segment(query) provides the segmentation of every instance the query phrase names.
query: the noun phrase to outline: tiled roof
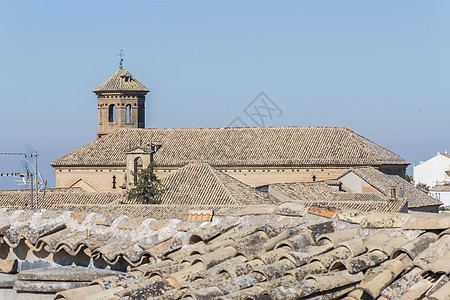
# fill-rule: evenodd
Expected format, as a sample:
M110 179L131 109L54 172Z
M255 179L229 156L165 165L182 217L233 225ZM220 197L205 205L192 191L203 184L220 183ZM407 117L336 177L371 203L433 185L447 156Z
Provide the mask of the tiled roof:
M435 186L430 189L430 191L437 191L450 192L450 185L441 185L439 186Z
M120 194L114 193L90 193L82 192L78 191L51 192L46 192L45 197L43 192L38 194L38 202L39 206L43 205L43 207L48 209L61 204L86 204L103 205L108 204L117 203L124 197ZM0 191L0 207L5 207L19 209L30 209L30 191Z
M149 217L157 219L168 218L176 218L186 220L191 210L211 210L216 211L223 207L238 208L253 205L276 204L280 202L268 193L260 192L232 177L217 170L206 164L189 164L164 177L162 181L165 191L159 205L132 204L120 193L98 193L76 192L72 190L67 190L54 189L46 194L43 202L43 192L39 194L38 205L46 209L81 211L88 211L100 213L128 215L134 217ZM0 192L0 206L12 209L30 209L30 191L6 191Z
M86 166L126 166L126 150L141 144L146 144L152 141L162 145L154 157L158 167L180 167L192 162L204 162L217 167L254 167L339 166L356 166L390 164L405 165L409 163L389 150L385 149L345 128L337 127L257 127L253 128L212 128L190 129L121 129L113 132L51 163L53 167Z
M298 182L296 183L283 183L273 184L269 185L269 189L275 189L280 192L288 196L292 199L298 201L335 201L335 194L338 192L327 184L323 182Z
M127 71L120 69L113 74L110 78L95 88L92 92L148 92L151 91L142 84L138 81Z
M78 212L83 212L87 211L102 214L116 214L125 215L136 218L171 219L188 220L189 212L195 210L209 210L216 212L224 208L239 210L245 207L253 207L240 205L235 206L225 205L188 205L158 204L154 205L152 204L147 205L141 204L110 204L106 205L94 204L72 204L68 203L66 204L55 204L47 208L49 209L56 210L68 210ZM20 209L19 207L11 206L7 206L13 209Z
M58 212L5 212L0 215L1 235L5 247L17 248L19 243L36 251L51 251L65 256L64 264L70 263L70 257L81 253L112 266L122 260L137 267L126 273L100 278L91 282L91 286L59 292L57 299L80 299L84 294L96 299L326 299L435 299L445 299L450 293L450 215L423 213L404 214L400 213L360 212L352 210L338 210L326 207L307 207L294 203L285 203L281 205L220 212L214 216L212 222L182 222L171 220L134 219L120 216ZM15 281L16 289L21 288L28 275L35 282L44 278L36 275L42 273L50 275L48 283L59 278L45 270L17 276L22 282ZM1 269L10 273L25 258L9 256L9 261L2 260ZM86 237L87 227L90 231Z
M280 202L276 199L267 193L260 192L232 177L215 169L207 164L192 163L179 169L163 178L162 181L166 191L162 197L162 204L183 205L244 205L267 204L274 204Z
M39 194L38 203L39 207L52 210L68 210L78 212L88 211L103 214L119 214L133 217L161 219L170 218L186 220L191 210L208 210L217 211L224 207L240 209L249 205L226 205L216 204L202 205L201 203L193 204L177 204L173 203L169 204L148 205L140 204L129 204L127 200L120 194L114 193L82 193L78 194L66 193L47 193L44 202L42 202L42 193ZM30 209L30 192L0 192L0 207L11 209ZM273 199L270 203L274 203Z
M416 208L428 206L437 206L442 205L442 202L433 198L426 193L418 189L399 176L395 175L387 175L371 167L363 167L359 168L353 168L348 172L353 172L370 184L386 196L390 196L390 190L392 186L396 187L398 194L401 187L403 190L403 198L408 201L408 208ZM345 174L341 176L342 178Z
M324 182L309 182L307 183L286 183L269 185L269 192L275 196L282 194L282 196L277 198L282 201L287 195L287 201L297 202L307 206L316 205L325 205L341 209L354 209L362 211L372 211L399 212L407 209L407 201L404 199L392 201L386 196L374 193L358 193L337 191Z
M306 206L310 206L314 205L331 207L339 209L348 209L368 212L372 211L383 212L399 212L403 211L407 209L407 201L404 199L397 199L399 200L388 201L366 200L362 201L348 200L326 201L327 202L313 201L305 201L300 203Z

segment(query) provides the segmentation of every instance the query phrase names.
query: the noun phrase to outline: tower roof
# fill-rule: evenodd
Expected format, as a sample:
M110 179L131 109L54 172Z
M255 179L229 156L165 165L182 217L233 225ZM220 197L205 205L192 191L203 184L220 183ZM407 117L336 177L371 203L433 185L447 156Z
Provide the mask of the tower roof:
M120 69L114 73L110 78L98 86L93 90L94 93L99 92L121 92L125 91L138 92L149 92L150 90L132 76L127 70Z

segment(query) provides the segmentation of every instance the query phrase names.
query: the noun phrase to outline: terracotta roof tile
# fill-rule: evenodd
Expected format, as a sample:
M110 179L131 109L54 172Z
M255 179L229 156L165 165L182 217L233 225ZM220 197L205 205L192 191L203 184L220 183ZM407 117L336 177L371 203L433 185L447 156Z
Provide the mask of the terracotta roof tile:
M110 297L137 298L160 297L155 299L220 296L224 299L244 299L248 296L259 298L272 297L284 299L288 296L332 299L338 298L359 299L379 297L383 300L404 297L422 298L446 295L449 266L448 230L450 226L450 216L445 215L435 223L425 226L425 221L419 222L417 227L408 229L412 220L426 220L438 214L416 213L412 214L347 211L341 211L328 218L314 214L307 208L303 210L301 215L283 215L279 205L274 207L271 214L257 213L240 215L241 207L234 216L215 215L211 222L180 223L176 220L160 221L153 231L148 228L153 219L145 219L134 229L118 228L127 218L118 215L110 226L96 225L95 220L104 217L91 212L81 223L71 218L69 211L61 211L59 216L47 212L46 226L40 222L43 212L33 212L28 219L18 222L21 211L1 215L0 219L6 219L11 227L0 232L4 246L15 248L23 241L25 247L64 256L64 264L83 257L95 260L96 266L137 267L132 270L116 276L96 279L93 283L101 288L91 296L101 297L108 290ZM24 258L20 256L10 258L10 266L20 265ZM44 287L46 283L38 278L34 285ZM72 297L76 297L76 290L62 292Z
M328 207L333 207L339 209L353 209L363 211L371 211L373 210L387 212L391 212L406 211L408 200L402 199L390 200L388 196L375 193L358 193L337 191L324 182L298 182L296 183L282 183L269 185L269 192L281 201L293 201L305 206L312 206L316 205ZM282 193L282 197L278 196Z
M308 210L308 213L314 214L325 217L330 218L332 218L339 210L339 209L328 207L311 206Z
M110 78L95 88L93 91L97 93L100 92L147 92L151 91L138 81L127 71L120 69L113 74Z
M161 182L164 186L166 191L161 198L161 203L168 205L229 205L233 206L240 205L271 204L275 204L280 202L267 193L260 192L232 177L215 169L207 164L192 163L185 166L170 174L163 178Z
M438 206L442 205L442 202L433 198L426 193L418 189L399 176L395 175L387 175L372 167L361 167L359 168L353 168L348 172L353 172L360 177L373 186L379 191L385 195L390 197L390 190L393 185L397 188L397 194L402 188L403 192L403 198L408 201L408 208L418 208L426 206Z
M266 167L285 166L289 167L306 166L346 166L392 164L406 165L409 163L392 152L377 145L345 128L337 127L257 127L253 128L208 128L186 129L121 129L96 140L90 144L63 157L52 163L53 167L86 166L117 166L124 167L126 163L126 150L134 146L152 141L158 141L162 146L154 156L157 167L180 167L192 162L204 162L216 167Z

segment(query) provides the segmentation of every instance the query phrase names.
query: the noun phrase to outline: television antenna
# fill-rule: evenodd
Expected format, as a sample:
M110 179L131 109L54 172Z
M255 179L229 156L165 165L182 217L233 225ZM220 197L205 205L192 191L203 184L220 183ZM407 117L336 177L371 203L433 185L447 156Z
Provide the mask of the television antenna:
M22 156L25 158L23 162L23 166L27 173L0 173L0 176L14 177L18 177L22 179L25 186L29 180L30 184L30 205L31 209L36 209L43 208L44 199L46 194L47 182L42 176L38 169L38 157L39 155L37 151L33 151L29 145L26 145L28 152L0 152L0 156ZM39 204L39 193L43 190L42 202ZM34 157L34 165L29 161Z

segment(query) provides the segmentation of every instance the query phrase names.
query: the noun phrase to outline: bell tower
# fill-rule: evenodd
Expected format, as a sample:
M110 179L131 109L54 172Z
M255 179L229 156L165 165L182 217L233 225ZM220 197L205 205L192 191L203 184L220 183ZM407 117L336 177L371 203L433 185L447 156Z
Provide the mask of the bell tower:
M119 128L145 128L145 96L150 90L137 80L127 71L123 69L121 58L119 70L114 73L108 80L96 87L93 91L97 96L98 102L98 126L97 139Z

